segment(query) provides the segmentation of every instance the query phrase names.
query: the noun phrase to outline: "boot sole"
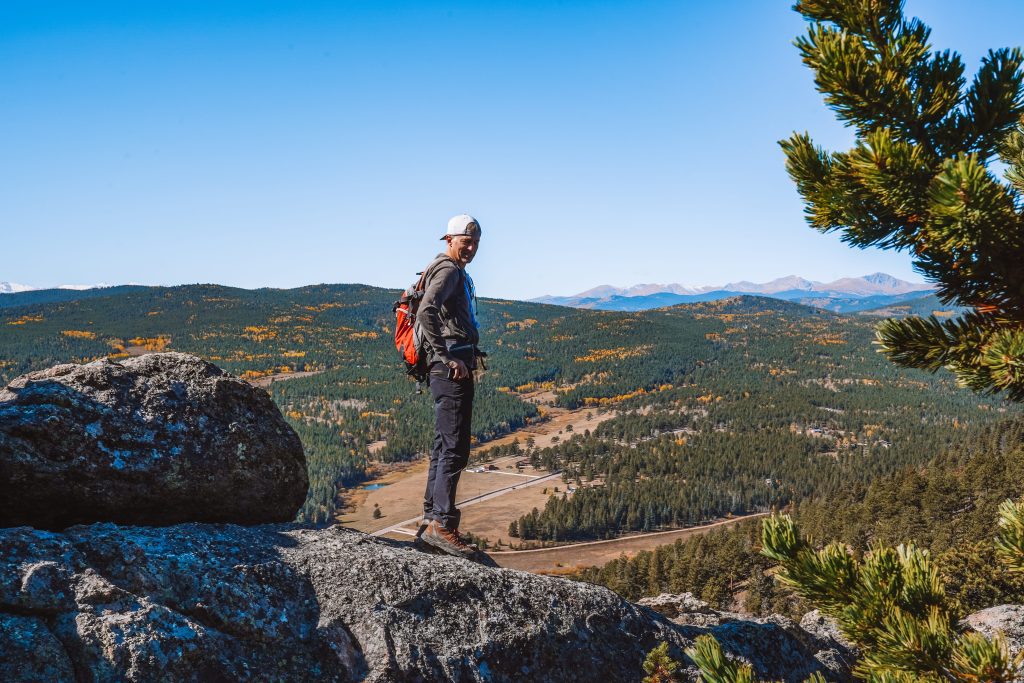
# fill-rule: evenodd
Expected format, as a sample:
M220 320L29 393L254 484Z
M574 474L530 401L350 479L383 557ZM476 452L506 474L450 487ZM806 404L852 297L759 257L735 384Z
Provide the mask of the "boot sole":
M469 549L466 551L461 551L452 546L442 539L437 538L425 533L420 538L421 541L448 554L456 557L469 558L473 556L476 551Z

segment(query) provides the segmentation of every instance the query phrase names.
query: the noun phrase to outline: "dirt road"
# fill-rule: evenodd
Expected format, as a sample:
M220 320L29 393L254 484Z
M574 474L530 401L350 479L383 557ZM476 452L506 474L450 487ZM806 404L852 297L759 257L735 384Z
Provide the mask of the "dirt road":
M461 509L493 499L506 494L553 480L557 481L560 476L560 472L554 472L543 476L531 477L527 475L513 475L527 478L527 480L471 497L457 502L457 506ZM418 515L374 532L370 535L380 536L390 533L396 533L410 535L414 535L416 523L420 520ZM497 475L513 473L494 472Z
M266 389L273 383L277 381L284 381L322 374L323 370L315 371L301 371L281 373L277 373L261 377L248 380L250 384Z
M707 533L717 528L764 516L769 513L756 513L749 515L721 520L708 524L682 529L633 535L614 539L581 543L551 548L516 551L488 551L489 555L502 567L534 572L556 571L571 568L603 565L623 555L632 556L641 551L650 550L658 546L672 543L676 540Z

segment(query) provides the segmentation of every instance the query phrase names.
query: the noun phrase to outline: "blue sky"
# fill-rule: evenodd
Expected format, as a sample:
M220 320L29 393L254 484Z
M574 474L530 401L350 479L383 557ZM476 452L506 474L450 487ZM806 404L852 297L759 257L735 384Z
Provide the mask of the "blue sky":
M159 2L59 2L2 0L0 15L0 279L40 286L94 282L164 284L211 282L248 287L347 282L402 288L436 251L447 217L465 211L480 219L485 234L472 273L482 295L518 298L574 293L596 285L670 281L701 286L742 279L762 281L794 273L821 281L879 271L918 281L905 254L854 250L805 226L799 199L785 172L777 140L805 128L828 149L847 148L852 138L823 105L791 42L805 27L788 2L757 0L710 3L685 0L598 2ZM1020 45L1024 9L1016 2L908 1L907 10L933 27L933 45L962 52L971 73L988 47Z

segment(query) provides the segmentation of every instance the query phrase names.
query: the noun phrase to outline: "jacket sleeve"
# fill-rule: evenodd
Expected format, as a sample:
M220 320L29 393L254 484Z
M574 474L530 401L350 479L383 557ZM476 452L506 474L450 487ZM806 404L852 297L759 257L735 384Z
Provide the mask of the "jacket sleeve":
M457 266L452 263L443 263L438 265L427 281L417 314L417 322L427 345L435 357L446 363L454 359L448 354L443 332L443 321L441 317L441 307L455 292L460 280Z

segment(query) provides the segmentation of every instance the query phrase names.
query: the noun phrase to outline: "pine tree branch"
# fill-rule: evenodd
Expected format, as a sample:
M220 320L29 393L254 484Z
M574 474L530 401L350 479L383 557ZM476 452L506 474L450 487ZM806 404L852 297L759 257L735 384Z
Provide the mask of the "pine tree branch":
M856 128L859 140L851 151L830 153L814 145L806 133L781 142L788 170L804 200L809 224L821 232L839 232L843 241L854 246L913 250L913 266L937 287L940 300L973 308L981 317L969 325L949 325L919 320L885 325L878 331L882 350L900 365L929 369L950 368L960 384L981 392L1005 392L1013 400L1024 401L1024 361L1019 336L1024 324L1024 78L1024 54L1017 48L990 51L968 87L962 61L954 51L932 52L929 28L917 19L905 19L901 0L802 0L794 7L812 22L806 34L795 41L804 62L814 71L816 86L839 119ZM1006 185L987 169L996 150L1007 164Z
M1000 158L1007 166L1005 176L1019 195L1024 192L1024 126L1018 126L1005 137L999 149ZM1020 208L1018 205L1018 213Z
M899 319L890 319L883 322L876 328L876 342L880 351L888 356L889 360L903 367L909 367L935 372L943 368L949 368L955 364L967 364L977 356L977 349L984 344L988 336L986 321L976 314L968 314L959 318L941 321L933 315L925 318L915 316Z
M990 641L979 634L961 635L938 572L928 552L910 545L893 548L876 547L858 564L835 543L816 553L788 516L773 516L762 523L763 554L780 561L781 571L775 576L836 620L841 630L861 648L864 656L854 669L857 676L865 680L892 683L900 682L991 681L1001 683L1012 681L1019 661L1010 659L1004 642L998 639ZM1001 509L1004 519L1002 537L1012 560L1019 563L1024 557L1024 507L1007 502ZM710 668L720 665L709 650L704 661ZM848 558L848 564L835 561L837 552Z
M999 531L995 540L996 551L1001 562L1011 571L1018 573L1024 573L1024 502L1016 503L1010 500L1006 500L999 506Z
M983 362L991 374L994 391L1006 391L1010 400L1024 401L1024 327L1001 329L992 334L983 354Z
M754 683L751 666L738 664L725 656L717 640L712 635L702 635L697 638L693 647L686 650L687 656L691 658L701 671L702 680L708 683Z
M1024 55L1019 48L1003 49L989 51L964 98L965 119L970 122L962 149L976 153L985 160L997 151L999 143L1018 122L1024 111L1024 72L1020 69L1024 63Z

